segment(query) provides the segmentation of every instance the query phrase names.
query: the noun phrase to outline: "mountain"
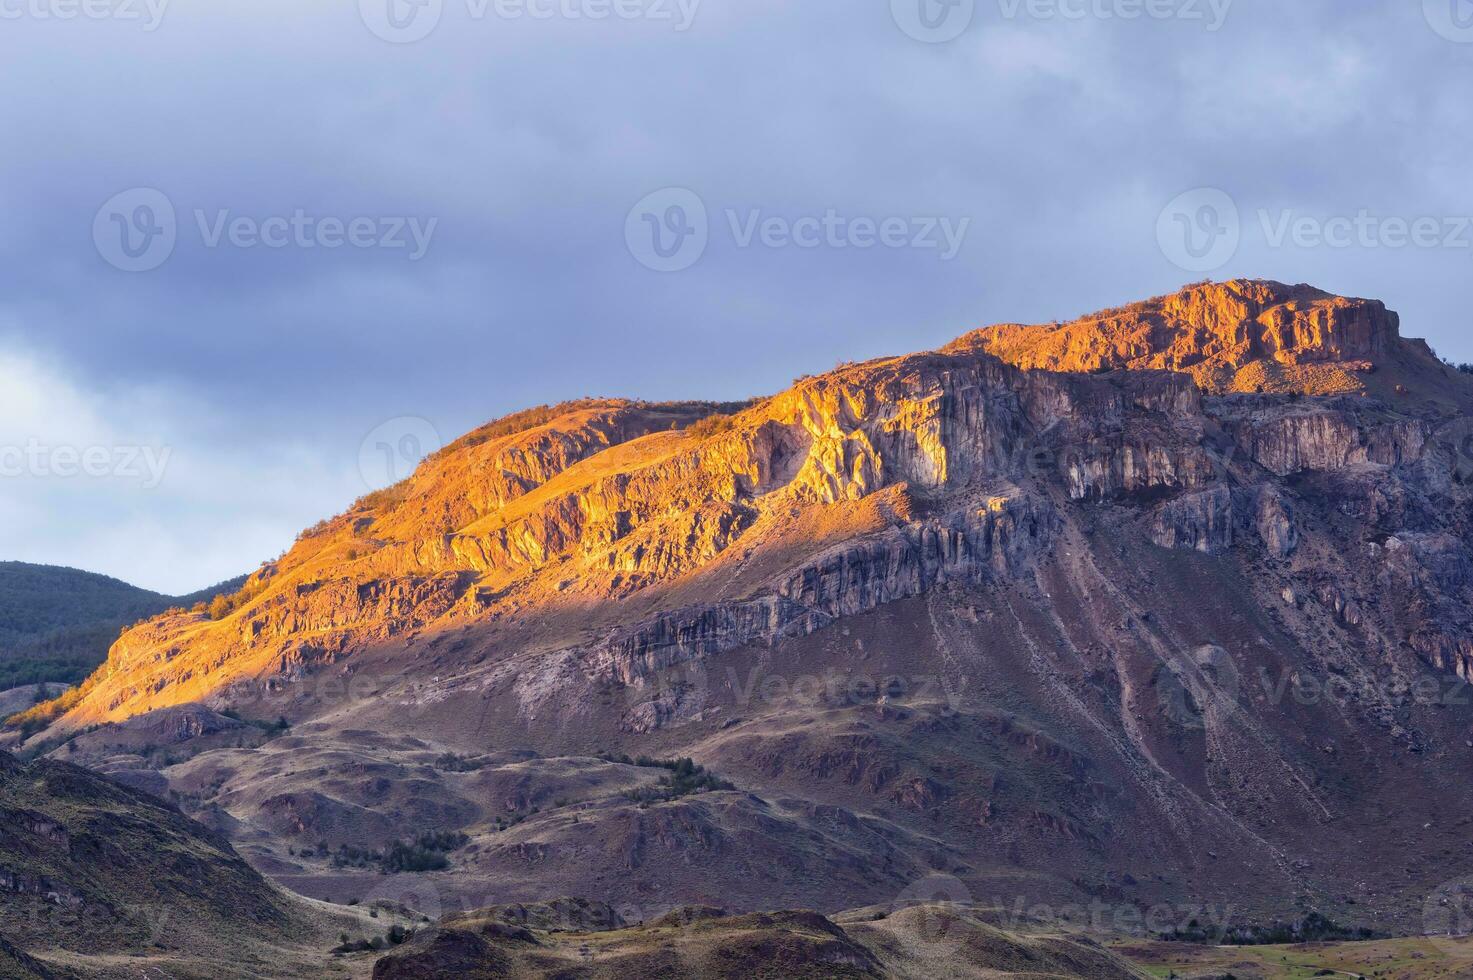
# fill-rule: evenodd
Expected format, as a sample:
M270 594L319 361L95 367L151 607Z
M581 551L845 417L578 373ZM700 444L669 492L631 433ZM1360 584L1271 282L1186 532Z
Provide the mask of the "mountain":
M304 894L329 899L416 888L414 907L465 911L571 893L641 910L640 922L688 903L732 910L887 908L919 888L942 888L965 903L1132 910L1172 909L1153 929L1182 929L1209 911L1240 929L1317 914L1380 932L1421 931L1429 899L1473 871L1465 830L1472 819L1473 489L1467 486L1473 379L1438 360L1383 303L1267 281L1211 283L1067 324L989 327L934 351L847 365L745 406L588 400L491 423L426 460L408 481L316 526L215 610L167 613L127 631L81 688L25 716L35 751L137 774L228 835L258 869ZM192 704L290 730L267 739L197 734L173 714Z
M233 580L189 596L171 597L144 590L110 577L69 568L0 561L0 690L31 684L80 681L104 661L107 650L123 628L176 606L187 608L220 592L235 592L244 580Z
M26 763L0 752L0 936L0 975L9 978L346 976L344 969L331 963L328 951L341 929L361 930L368 917L355 911L323 909L272 886L235 853L228 842L151 795L131 790L82 768L43 759Z

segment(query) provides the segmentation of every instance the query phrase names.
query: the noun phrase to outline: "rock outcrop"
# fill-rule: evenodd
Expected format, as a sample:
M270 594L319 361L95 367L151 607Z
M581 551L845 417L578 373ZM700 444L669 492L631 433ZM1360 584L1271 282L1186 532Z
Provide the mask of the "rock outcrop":
M1335 363L1362 369L1391 351L1399 342L1399 318L1379 302L1334 296L1308 286L1287 287L1276 283L1237 281L1221 284L1201 284L1168 296L1045 328L1016 325L993 326L961 338L953 348L986 350L1013 364L1032 370L1079 372L1125 369L1158 369L1189 372L1207 391L1254 391L1265 378L1264 363L1280 368Z

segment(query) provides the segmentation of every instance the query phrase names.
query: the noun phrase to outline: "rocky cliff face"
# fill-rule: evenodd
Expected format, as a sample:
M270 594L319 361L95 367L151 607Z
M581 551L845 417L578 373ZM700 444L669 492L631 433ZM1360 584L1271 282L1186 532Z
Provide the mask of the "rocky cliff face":
M1265 377L1284 375L1283 370L1315 365L1338 365L1353 371L1389 354L1400 344L1398 316L1379 302L1334 296L1308 286L1287 287L1277 283L1236 281L1190 287L1179 293L1050 327L996 326L970 334L958 341L953 349L984 349L1018 366L1034 370L1085 372L1113 369L1159 369L1190 372L1206 391L1257 391ZM1289 371L1289 378L1346 381L1345 372Z
M1122 869L1161 866L1235 896L1328 902L1352 870L1318 828L1372 810L1413 830L1473 800L1441 774L1473 758L1473 707L1417 701L1408 685L1473 679L1473 529L1465 458L1473 384L1400 335L1398 318L1381 304L1272 282L1210 284L1066 325L990 327L936 351L845 366L743 407L590 401L496 422L448 447L407 481L318 526L250 580L227 617L174 613L129 631L78 696L54 706L52 736L193 701L310 726L310 738L414 735L462 753L534 745L540 753L694 754L782 802L835 862L863 812L955 843L956 853L907 851L907 867L932 861L967 869L1038 868L1087 892L1159 897L1176 887ZM497 881L546 874L547 854L581 854L587 813L537 815L513 847L495 845ZM737 861L731 826L667 812L659 837ZM310 807L382 834L401 816L395 791L353 796ZM1367 884L1357 902L1409 909L1428 869ZM243 827L278 819L255 790L219 801ZM892 878L846 865L846 901L879 900ZM1445 759L1438 767L1378 771L1388 758ZM443 819L477 826L459 803ZM1406 796L1428 801L1426 813L1405 810Z

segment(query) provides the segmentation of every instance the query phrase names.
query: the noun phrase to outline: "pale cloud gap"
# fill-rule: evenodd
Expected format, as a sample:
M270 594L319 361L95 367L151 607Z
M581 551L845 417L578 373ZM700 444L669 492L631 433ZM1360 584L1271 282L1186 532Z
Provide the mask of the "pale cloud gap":
M0 353L0 503L6 559L66 565L102 572L166 594L184 594L248 570L285 549L299 528L364 491L346 465L337 471L302 445L235 444L201 404L175 391L120 386L107 390L82 387L46 359L13 349Z

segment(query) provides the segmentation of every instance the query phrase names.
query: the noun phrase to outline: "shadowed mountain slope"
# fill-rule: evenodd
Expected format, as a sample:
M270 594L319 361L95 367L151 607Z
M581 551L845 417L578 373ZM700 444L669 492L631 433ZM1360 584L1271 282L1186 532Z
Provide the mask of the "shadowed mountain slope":
M48 759L26 763L0 752L0 937L0 976L74 978L158 976L189 977L342 976L344 971L328 964L327 952L338 929L358 927L359 914L330 912L278 889L239 857L228 842L155 797L125 787L88 770Z

